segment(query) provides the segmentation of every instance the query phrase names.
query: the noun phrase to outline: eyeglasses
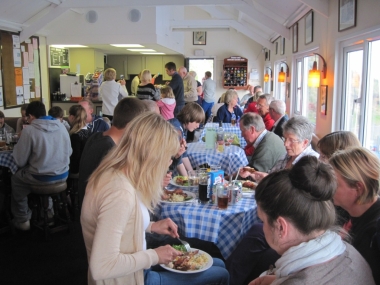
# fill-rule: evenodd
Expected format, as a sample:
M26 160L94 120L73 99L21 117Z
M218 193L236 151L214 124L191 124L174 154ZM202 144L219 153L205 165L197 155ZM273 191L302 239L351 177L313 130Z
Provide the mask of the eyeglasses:
M257 106L256 104L257 108L264 108L265 106L266 105L257 104Z
M291 144L300 143L302 141L298 140L291 139L285 138L283 136L282 140L284 141L284 145L287 141L290 145Z

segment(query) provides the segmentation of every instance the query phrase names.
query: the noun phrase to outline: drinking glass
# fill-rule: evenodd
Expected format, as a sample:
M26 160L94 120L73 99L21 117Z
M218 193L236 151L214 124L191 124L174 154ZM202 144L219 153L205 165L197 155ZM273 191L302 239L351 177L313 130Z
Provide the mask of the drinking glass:
M198 172L193 170L192 170L188 171L189 186L198 186L199 184L199 179Z
M217 205L219 209L223 209L223 210L228 208L228 191L226 187L222 186L217 188Z
M225 136L225 146L227 147L231 146L231 145L233 141L233 134L229 133L226 133Z
M208 176L207 172L200 172L199 174L198 172L199 178L199 185L198 187L199 201L201 204L205 204L208 203L209 199L210 199L208 189Z

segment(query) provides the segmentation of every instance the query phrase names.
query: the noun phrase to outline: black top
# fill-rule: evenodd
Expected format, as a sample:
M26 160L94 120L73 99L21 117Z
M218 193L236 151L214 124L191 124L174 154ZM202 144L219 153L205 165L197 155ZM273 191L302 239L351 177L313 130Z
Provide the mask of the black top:
M287 115L285 114L280 120L274 129L273 132L281 138L283 137L283 126L289 119Z
M176 106L181 106L185 105L184 92L184 86L183 81L180 75L177 72L172 75L172 79L169 84L169 85L173 90L173 94L174 92L176 102Z
M349 232L353 239L352 244L359 253L361 254L371 267L372 271L376 284L380 285L380 252L378 248L377 249L377 244L372 242L374 235L376 232L376 223L380 216L380 199L378 198L376 202L360 217L351 217L352 226L350 232Z
M88 137L89 137L90 133L90 131L86 129L82 129L78 132L70 135L71 146L73 151L70 157L70 173L78 173L79 171L79 165L82 153Z

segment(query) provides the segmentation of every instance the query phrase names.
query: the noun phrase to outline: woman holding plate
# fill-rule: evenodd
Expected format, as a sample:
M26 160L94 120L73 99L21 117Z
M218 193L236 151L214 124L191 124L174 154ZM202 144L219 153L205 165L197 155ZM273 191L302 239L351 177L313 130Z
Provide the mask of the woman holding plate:
M177 226L172 220L167 219L156 222L150 222L149 213L160 201L162 193L162 179L166 174L166 170L171 162L171 157L177 153L179 148L178 135L174 128L158 114L148 112L140 115L130 122L119 144L106 156L90 178L87 186L82 208L81 223L89 263L88 284L224 284L228 284L229 276L221 260L213 259L213 265L208 270L194 274L182 275L153 266L159 264L167 264L177 256L183 254L168 245L159 247L155 249L146 249L145 232L154 232L178 238Z

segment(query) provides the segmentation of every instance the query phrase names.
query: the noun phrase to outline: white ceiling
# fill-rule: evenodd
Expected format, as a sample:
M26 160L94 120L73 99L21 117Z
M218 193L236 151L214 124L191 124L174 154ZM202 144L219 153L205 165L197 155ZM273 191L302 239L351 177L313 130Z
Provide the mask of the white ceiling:
M328 0L106 0L0 0L0 29L20 32L22 40L34 35L48 36L45 31L51 32L52 23L61 17L66 12L84 14L93 9L104 9L143 9L147 7L170 6L186 6L184 19L169 22L171 31L209 30L216 29L235 29L265 47L270 47L270 43L280 36L290 39L290 32L289 28L311 9L328 18ZM110 46L108 41L101 44L92 44L88 46L104 51L109 54L130 54L125 48L118 48ZM209 17L205 20L198 17L189 17L186 8L194 6L202 10ZM144 44L145 47L169 54L174 52L166 47L153 42ZM114 43L122 44L116 38ZM62 39L61 44L65 44L65 39ZM84 41L77 44L86 44Z

